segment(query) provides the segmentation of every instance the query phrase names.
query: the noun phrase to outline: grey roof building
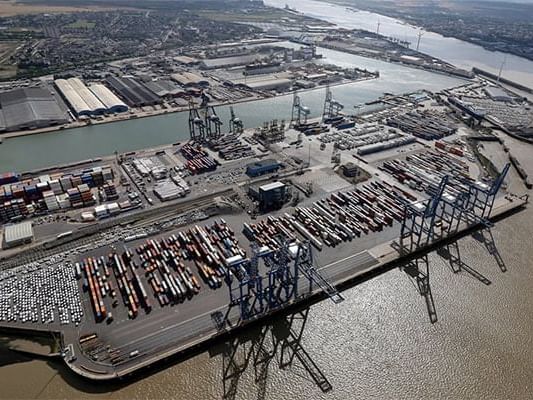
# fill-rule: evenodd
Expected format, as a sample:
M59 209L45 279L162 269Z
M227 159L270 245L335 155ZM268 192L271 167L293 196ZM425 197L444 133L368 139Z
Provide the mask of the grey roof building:
M160 97L172 97L181 95L185 94L185 91L175 83L169 80L165 79L161 79L156 81L151 81L144 83L146 87Z
M260 55L253 54L251 55L246 55L227 57L209 59L205 59L200 62L201 68L206 69L226 68L238 66L243 66L259 60L262 58Z
M106 79L107 85L113 89L130 107L148 106L157 104L161 102L158 96L142 84L132 77L120 77L111 76Z
M65 108L61 107L57 100L57 94L52 88L34 87L28 88L20 88L0 93L0 130L5 131L13 131L38 128L62 124L69 122L68 112Z

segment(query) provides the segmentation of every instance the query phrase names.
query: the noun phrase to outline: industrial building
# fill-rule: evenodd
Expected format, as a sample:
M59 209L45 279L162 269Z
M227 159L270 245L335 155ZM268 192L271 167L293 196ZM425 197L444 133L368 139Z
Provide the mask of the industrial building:
M124 77L120 78L113 76L111 76L106 79L106 83L131 107L138 107L155 105L161 102L160 98L150 90L132 77Z
M90 86L91 92L97 97L106 108L108 112L113 113L117 113L124 112L128 111L128 106L121 100L112 92L108 88L102 84L94 84Z
M238 77L228 80L232 85L239 86L257 91L268 90L280 90L280 91L289 89L293 83L293 75L289 72L281 72L279 73L256 75L242 77Z
M484 88L485 93L492 99L492 100L502 102L510 102L514 101L514 97L507 92L503 89L499 87L488 87Z
M267 159L255 162L254 162L247 165L246 170L246 174L251 177L256 177L265 174L278 171L281 165L277 160L273 159Z
M68 123L70 121L66 107L60 99L56 98L57 94L52 88L34 87L29 88L21 88L0 93L0 131L16 131L26 129L32 129L41 128Z
M106 107L82 81L78 78L71 78L67 79L59 79L55 80L55 84L58 89L66 101L74 112L76 116L85 116L100 115L107 111Z
M184 87L205 87L209 86L209 81L197 74L192 73L184 71L184 72L172 74L171 78L179 84Z
M165 180L154 185L153 192L161 202L173 200L185 196L185 191L181 187L177 185L173 182L169 180Z
M290 88L292 84L292 80L285 78L271 78L273 79L260 80L248 82L244 85L253 90L261 91L268 90L286 90Z
M195 58L189 57L190 56L180 55L182 56L177 56L173 58L174 60L175 61L181 64L188 65L192 65L200 63L198 62L200 61Z
M186 95L186 92L175 83L167 79L159 79L161 80L151 81L144 83L145 86L159 97L162 98L172 98Z
M5 225L4 230L4 249L15 247L24 244L31 243L33 240L33 229L31 221L27 221L21 223L9 225Z
M285 202L287 197L287 189L285 184L279 181L262 185L258 187L250 186L249 190L249 194L253 199L259 203L259 209L264 212L281 208Z
M261 56L253 54L255 55L245 55L229 57L217 58L209 59L205 59L200 62L200 67L203 69L211 69L226 68L240 66L244 66L259 60Z

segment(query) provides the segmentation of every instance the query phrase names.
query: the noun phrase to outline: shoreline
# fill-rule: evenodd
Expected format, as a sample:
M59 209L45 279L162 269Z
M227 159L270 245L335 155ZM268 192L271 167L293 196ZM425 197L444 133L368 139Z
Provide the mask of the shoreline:
M383 57L377 56L372 56L372 54L358 52L353 50L343 48L321 42L318 47L322 47L328 49L354 55L361 57L378 60L384 62L396 65L400 65L407 68L411 68L437 74L466 80L470 80L474 79L477 75L473 72L471 77L464 74L460 72L461 70L454 66L442 60L442 62L454 67L456 69L448 71L431 68L422 64L412 63L407 62L403 61L394 60ZM428 55L424 53L419 53L427 57Z
M216 341L232 337L258 324L263 324L274 318L292 311L315 304L327 298L321 289L314 290L289 303L284 306L241 323L229 324L235 322L228 318L228 328L217 329L213 327L209 329L197 330L192 337L186 338L179 343L170 343L164 348L156 350L156 354L145 354L138 360L133 359L127 361L128 365L109 366L105 371L101 369L104 365L96 364L82 353L77 342L79 338L79 332L73 331L60 331L62 347L66 348L70 342L76 349L77 360L71 363L64 359L65 365L73 372L79 376L91 381L109 382L122 379L129 379L152 368L157 370L158 366L170 362L179 362L196 353L203 350ZM332 271L328 271L332 266L347 260L339 260L331 263L321 268L324 274L329 275L334 285L342 291L397 267L407 262L434 250L444 244L451 242L479 229L479 223L468 227L463 223L458 231L448 237L437 239L426 246L412 253L401 255L392 244L396 239L379 244L368 250L349 256L348 260L366 253L373 259L372 264L350 265L350 270L343 273ZM522 198L514 197L512 201L499 198L491 216L490 221L498 221L524 209L527 205L527 200ZM179 322L174 327L180 327L187 324L193 324L206 315L200 315L188 320ZM0 331L26 331L23 327L2 325ZM45 329L33 329L33 331L48 331ZM51 329L50 332L57 332L57 329Z
M138 112L140 113L128 114L130 116L119 118L126 113L116 115L116 117L110 117L100 121L96 120L90 123L86 123L79 121L74 121L68 125L56 126L12 132L0 133L0 145L5 140L19 137L30 136L39 134L52 133L99 125L122 122L133 120L185 112L189 110L189 106L184 106L179 108L164 109ZM209 103L210 106L218 107L235 105L236 104L248 103L292 95L296 92L301 93L324 89L327 85L318 85L312 88L295 90L280 94L258 98L245 98L234 101ZM367 77L351 80L347 82L338 82L328 85L331 87L354 84L375 79L379 79L379 75L374 77Z
M356 12L365 12L383 16L393 19L398 20L401 24L409 26L416 29L422 29L428 32L434 33L446 38L456 39L479 47L487 51L493 52L497 52L514 56L528 61L533 63L533 57L528 57L521 54L517 54L508 50L506 51L490 47L475 41L469 40L469 37L451 35L434 30L430 27L425 26L414 21L407 20L403 15L386 14L381 11L376 11L369 9L361 9L339 2L334 1L332 4L342 6L351 11ZM318 0L327 3L329 3L328 0Z

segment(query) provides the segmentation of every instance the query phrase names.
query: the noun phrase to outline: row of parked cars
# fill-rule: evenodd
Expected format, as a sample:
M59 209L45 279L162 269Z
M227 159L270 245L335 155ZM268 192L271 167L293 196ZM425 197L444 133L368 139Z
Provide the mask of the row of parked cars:
M62 325L72 323L79 325L83 316L83 309L81 303L80 295L75 277L74 270L71 266L63 264L44 266L39 266L37 262L23 266L6 270L0 272L0 321L28 323L26 322L49 324L58 322Z

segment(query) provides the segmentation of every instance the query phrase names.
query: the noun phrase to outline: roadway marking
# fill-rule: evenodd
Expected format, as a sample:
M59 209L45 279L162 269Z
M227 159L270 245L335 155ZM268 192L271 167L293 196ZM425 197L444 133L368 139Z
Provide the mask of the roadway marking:
M214 312L219 311L227 307L225 305L220 307L206 312L189 319L185 321L168 326L162 329L161 330L131 341L121 345L122 348L126 347L134 343L153 337L153 336L167 331L173 329L190 322L201 318ZM200 332L199 335L203 335Z
M363 251L353 255L345 257L345 258L338 260L319 268L319 270L322 270L326 268L330 268L330 267L345 261L350 259L364 254L365 253L367 253L370 258L376 259L366 250L364 251Z
M215 308L184 321L170 325L158 331L142 337L123 344L120 346L123 348L135 343L142 341L169 330L174 329L191 322L202 318L215 312L220 311L227 308L227 305L224 305L217 308ZM366 254L370 257L375 260L376 259L372 256L366 250L350 256L349 256L331 263L323 267L319 268L319 270L322 270L343 262L350 259ZM199 332L198 335L202 335L204 334ZM143 328L147 326L144 324Z

